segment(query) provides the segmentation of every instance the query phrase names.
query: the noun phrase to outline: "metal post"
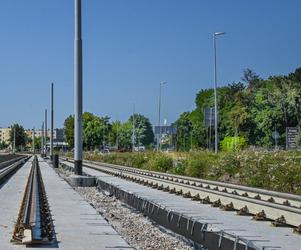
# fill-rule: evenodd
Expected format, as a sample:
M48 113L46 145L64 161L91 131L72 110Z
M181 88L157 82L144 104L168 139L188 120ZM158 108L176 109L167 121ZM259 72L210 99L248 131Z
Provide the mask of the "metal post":
M158 107L159 111L158 118L159 134L157 142L157 153L160 149L161 151L161 95L162 89L161 91L162 85L163 85L167 83L166 81L161 81L160 83L159 98L159 109Z
M209 150L213 149L212 148L212 139L211 135L212 127L212 109L210 106L210 119L209 134Z
M216 37L214 33L214 101L215 107L214 105L215 111L215 153L219 152L218 151L218 132L217 125L218 127L217 118L217 109L218 111L217 102L217 84L216 67Z
M213 37L214 43L214 91L215 113L215 153L219 152L218 151L218 113L217 96L217 65L216 60L217 62L216 49L216 36L225 34L225 32L216 32L218 33L214 33Z
M274 132L275 137L274 135L275 143L275 150L277 150L277 145L278 147L277 143L277 139L278 139L277 135L276 124L273 126L275 127Z
M14 135L13 148L13 153L15 153L16 143L16 133L15 124L14 126L14 130L13 133L14 131Z
M32 151L34 155L35 153L35 128L33 128L32 133Z
M158 116L158 121L159 133L157 141L157 152L159 151L159 147L161 138L161 88L162 86L160 81L159 99L159 106L158 110L159 108L158 113L159 113Z
M102 137L102 150L104 150L105 146L105 126L104 124L102 131L103 136Z
M50 138L50 159L53 160L53 133L54 118L53 101L53 83L51 83L51 120L50 127L51 125Z
M82 175L82 153L83 149L82 128L82 84L83 86L82 79L82 42L81 35L82 37L81 22L81 0L74 0L75 8L75 30L74 53L74 87L75 91L74 100L74 142L74 164L75 174Z
M117 127L116 130L117 130L116 135L116 147L118 151L119 145L118 135L119 131L119 124L120 123L116 122Z
M47 130L47 109L45 109L45 129L44 127L45 131L44 129L45 133L44 131L45 140L44 151L45 157L47 154L47 133L48 135Z
M135 104L133 104L133 113L132 128L132 152L136 151L135 150L134 148L135 146L135 116L134 118L135 112Z
M42 123L41 132L41 155L43 156L44 141L44 122Z

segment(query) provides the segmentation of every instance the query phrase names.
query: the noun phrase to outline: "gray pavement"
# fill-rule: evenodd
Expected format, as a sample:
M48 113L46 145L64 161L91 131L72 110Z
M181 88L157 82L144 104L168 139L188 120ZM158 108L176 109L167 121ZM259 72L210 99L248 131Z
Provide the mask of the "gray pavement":
M112 227L101 215L97 214L96 210L91 206L61 178L55 172L46 162L39 158L42 175L54 223L57 243L50 245L40 246L34 247L40 249L52 249L77 250L112 249L132 249L127 243ZM24 190L27 178L31 165L31 161L28 161L0 190L0 249L22 249L26 247L22 245L12 245L10 241L15 221L17 217L20 203Z
M10 242L15 223L17 219L19 208L20 203L25 189L27 177L28 177L30 169L32 162L31 158L27 163L12 176L11 179L0 188L0 250L20 249L25 247L13 245Z

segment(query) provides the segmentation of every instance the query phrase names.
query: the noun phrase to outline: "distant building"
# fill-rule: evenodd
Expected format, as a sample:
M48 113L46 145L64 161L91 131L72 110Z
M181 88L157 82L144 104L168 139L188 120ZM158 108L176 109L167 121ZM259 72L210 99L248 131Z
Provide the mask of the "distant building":
M9 144L10 142L10 134L11 128L0 128L0 142L5 142L3 143Z
M62 129L54 129L53 132L53 140L57 142L64 142L65 138L64 137L64 129L60 128ZM28 137L32 138L33 131L32 129L28 129L24 131ZM42 135L42 131L41 129L37 129L36 131L35 129L35 137L41 137ZM49 128L47 131L47 137L50 138L50 136L51 132Z

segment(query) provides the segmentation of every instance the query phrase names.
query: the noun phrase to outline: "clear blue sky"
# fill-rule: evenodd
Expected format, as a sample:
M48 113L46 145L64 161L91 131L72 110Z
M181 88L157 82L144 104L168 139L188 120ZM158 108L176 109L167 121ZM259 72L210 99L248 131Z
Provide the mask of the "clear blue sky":
M301 66L301 21L300 16L301 0L238 0L234 1L190 0L83 0L84 83L84 110L100 115L107 115L115 119L127 120L132 111L132 103L136 103L136 110L150 118L153 123L157 123L159 81L164 80L169 82L163 89L162 118L167 118L168 122L174 121L180 113L194 109L194 97L199 89L213 86L213 58L212 33L218 31L224 31L228 33L218 39L218 81L220 85L240 80L243 69L250 68L262 76L286 74ZM41 126L44 109L49 106L49 83L55 81L55 125L62 128L64 119L73 112L73 0L0 0L0 126L5 127L16 121L28 128Z

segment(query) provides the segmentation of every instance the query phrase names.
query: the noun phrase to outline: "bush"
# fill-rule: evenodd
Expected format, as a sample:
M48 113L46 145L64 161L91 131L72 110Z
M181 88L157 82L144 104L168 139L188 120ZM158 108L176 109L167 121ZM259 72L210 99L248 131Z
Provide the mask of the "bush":
M160 153L155 153L157 154L153 154L153 155L149 160L147 164L147 169L154 171L166 172L173 169L173 159L170 157L164 154Z
M203 151L205 152L197 152L190 153L184 161L185 170L185 174L192 177L197 177L204 178L208 176L208 171L213 164L214 164L216 157L216 155L211 152Z
M232 176L240 172L240 162L236 153L230 152L228 153L223 153L219 155L218 164L218 165L220 169L220 175L227 174L231 176Z
M247 146L247 143L245 138L241 136L232 137L226 136L220 143L220 144L222 151L228 152L232 152L239 151L243 149Z
M138 153L117 153L105 154L85 153L85 159L96 161L128 166L163 172L170 172L176 174L215 180L220 180L240 184L283 192L288 192L297 194L301 194L301 152L297 151L291 152L286 151L270 152L245 150L238 152L223 152L216 154L210 151L202 151L177 154L179 153L168 154L152 152Z

